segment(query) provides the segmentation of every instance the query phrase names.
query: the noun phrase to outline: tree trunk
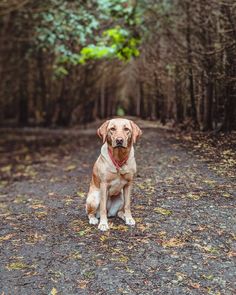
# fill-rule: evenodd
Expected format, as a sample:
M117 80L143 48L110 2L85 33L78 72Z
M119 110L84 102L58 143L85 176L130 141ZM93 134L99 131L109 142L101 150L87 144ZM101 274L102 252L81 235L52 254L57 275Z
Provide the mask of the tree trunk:
M236 53L235 55L236 48L233 48L227 52L227 68L226 66L227 71L226 76L227 74L227 79L225 89L226 94L224 110L224 120L223 124L222 129L228 131L236 129L236 84L234 78L235 80L236 74Z
M143 118L145 118L146 114L145 113L145 98L144 87L143 82L140 82L140 101L141 99L140 104L140 116Z
M24 126L28 124L28 117L29 113L28 106L28 62L26 56L25 56L27 52L27 47L25 43L22 43L20 49L21 59L22 63L20 69L20 73L19 80L20 78L19 85L19 112L18 123L22 126Z
M38 93L38 97L39 101L37 103L39 113L40 117L40 120L45 121L45 117L46 113L48 110L46 103L46 93L47 95L46 83L44 73L44 67L45 69L43 57L43 52L40 50L38 54L38 59L37 57L38 65L38 73L39 75L38 80L39 78L38 85L38 89L39 89Z
M212 78L208 78L207 84L206 87L206 94L204 108L204 131L211 130L212 130L212 114L213 96L213 83L211 79Z
M136 102L136 116L139 117L140 117L141 111L141 82L138 82L138 88Z
M194 82L192 64L192 54L191 35L191 29L190 24L191 18L190 9L190 5L188 2L186 7L187 21L187 30L186 34L187 48L187 52L188 70L189 90L191 105L191 116L193 120L194 126L194 128L198 128L199 126L197 119L197 115L196 108L194 90Z
M105 110L106 112L105 107L105 77L103 74L102 79L100 90L100 117L103 119L105 116Z
M157 73L155 70L154 74L155 80L155 91L156 95L155 96L156 100L155 105L155 114L157 119L160 119L161 115L161 103L160 99L161 101L160 80L159 81Z
M175 70L175 95L176 113L176 123L178 124L183 122L183 110L182 95L181 82L179 78L179 67L180 66L176 65Z

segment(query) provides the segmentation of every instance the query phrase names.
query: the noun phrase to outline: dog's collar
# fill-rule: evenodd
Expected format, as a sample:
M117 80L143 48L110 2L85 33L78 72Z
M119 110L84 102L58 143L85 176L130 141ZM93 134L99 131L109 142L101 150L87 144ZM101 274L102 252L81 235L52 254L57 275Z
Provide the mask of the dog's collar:
M117 170L121 170L120 169L127 161L129 157L129 155L127 155L127 157L121 161L114 160L116 159L113 157L112 151L108 146L108 153L110 158L112 162L116 168Z

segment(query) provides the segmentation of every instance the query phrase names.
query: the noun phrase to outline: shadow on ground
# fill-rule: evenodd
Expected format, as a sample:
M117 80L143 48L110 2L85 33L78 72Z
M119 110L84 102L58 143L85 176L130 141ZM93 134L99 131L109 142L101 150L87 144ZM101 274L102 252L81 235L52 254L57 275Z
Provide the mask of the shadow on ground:
M126 227L118 218L110 219L111 230L106 233L99 232L96 227L88 225L84 208L93 163L99 154L100 143L94 131L82 132L78 130L56 131L18 130L2 130L0 142L0 214L1 218L0 241L1 251L0 274L0 293L5 295L62 294L68 295L83 294L201 294L236 294L235 280L236 266L234 260L236 253L235 214L235 175L232 169L235 159L231 147L222 147L222 154L230 161L225 164L213 161L217 148L210 153L204 143L195 143L187 138L181 138L168 131L154 128L146 128L142 139L136 148L138 171L134 187L132 210L137 223L135 228Z

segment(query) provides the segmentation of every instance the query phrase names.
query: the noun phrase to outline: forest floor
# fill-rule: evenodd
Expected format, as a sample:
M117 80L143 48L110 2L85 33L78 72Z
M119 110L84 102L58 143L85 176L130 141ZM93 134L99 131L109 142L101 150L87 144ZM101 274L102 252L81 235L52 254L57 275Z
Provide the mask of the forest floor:
M101 143L95 134L95 128L82 130L76 129L61 130L25 129L2 129L0 140L0 213L1 220L0 235L0 295L35 295L118 294L213 294L236 294L235 276L236 272L236 241L235 194L236 134L211 136L198 133L184 134L158 128L153 124L141 123L144 133L142 138L136 147L136 155L138 170L133 191L132 211L137 225L133 228L129 227L117 218L109 219L111 230L105 233L98 231L97 226L89 226L85 211L85 201L91 176L92 165L99 154Z

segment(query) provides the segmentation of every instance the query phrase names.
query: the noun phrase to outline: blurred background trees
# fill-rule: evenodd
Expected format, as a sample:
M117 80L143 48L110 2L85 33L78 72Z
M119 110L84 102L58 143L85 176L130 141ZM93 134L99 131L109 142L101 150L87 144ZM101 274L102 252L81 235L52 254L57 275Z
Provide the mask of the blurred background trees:
M100 118L124 114L137 116L146 119L159 120L164 124L169 121L183 128L191 128L205 130L231 130L236 128L236 4L234 0L191 1L187 0L76 0L67 1L63 0L0 0L0 124L53 126L58 125L65 126L84 123Z

